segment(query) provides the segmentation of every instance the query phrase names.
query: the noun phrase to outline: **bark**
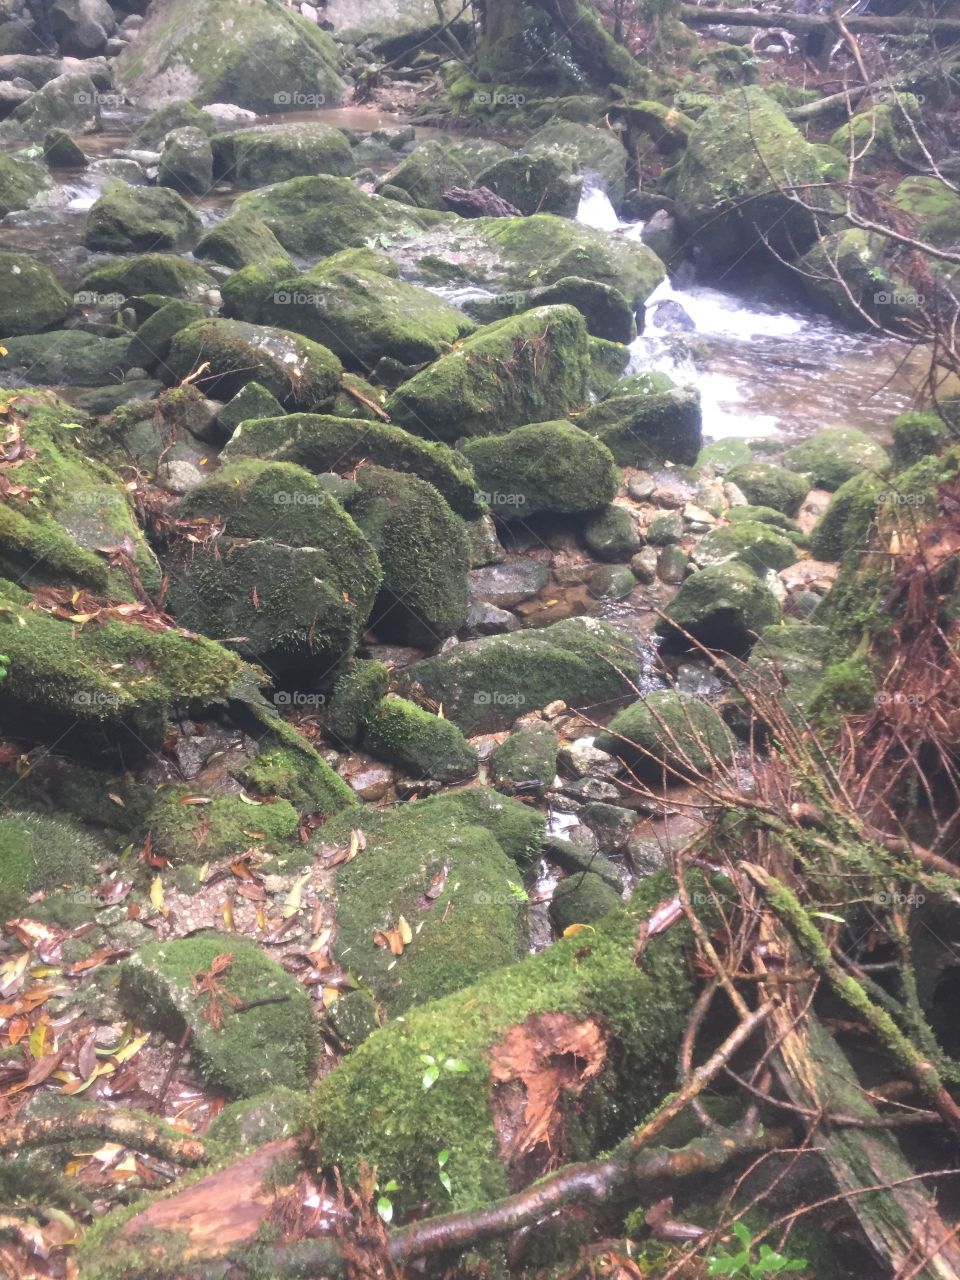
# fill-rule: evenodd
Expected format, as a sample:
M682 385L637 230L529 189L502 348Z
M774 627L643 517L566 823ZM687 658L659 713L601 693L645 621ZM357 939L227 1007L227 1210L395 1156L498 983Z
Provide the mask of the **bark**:
M522 216L520 211L488 188L481 186L469 190L457 187L451 188L443 193L442 197L449 210L466 218L489 217L517 217Z
M684 3L680 12L681 20L692 26L720 25L765 28L780 28L799 34L838 31L837 24L830 15L809 15L749 9L721 9ZM843 21L852 33L888 36L941 35L947 37L960 35L960 18L926 18L907 16L893 16L851 15Z

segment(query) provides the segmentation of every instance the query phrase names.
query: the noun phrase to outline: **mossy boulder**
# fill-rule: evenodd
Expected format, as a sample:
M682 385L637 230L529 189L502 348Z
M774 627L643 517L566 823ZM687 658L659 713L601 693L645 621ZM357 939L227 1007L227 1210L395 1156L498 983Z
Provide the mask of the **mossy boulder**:
M299 820L297 810L286 800L279 799L272 803L246 803L238 794L199 795L188 787L180 786L161 789L149 810L147 822L152 838L152 846L156 853L176 863L203 863L241 854L252 849L264 854L280 853L297 839Z
M335 740L347 745L359 744L366 724L387 694L390 678L389 670L384 663L372 660L357 660L350 665L338 679L329 702L326 727Z
M865 433L854 428L827 428L816 433L787 451L784 461L788 469L808 475L813 486L834 490L854 476L866 472L883 475L889 468L890 460L885 449Z
M578 417L577 424L607 446L618 464L642 468L658 467L669 461L688 465L695 462L702 447L702 413L699 393L693 388L675 386L664 374L637 375L614 387L612 393Z
M165 363L175 336L193 323L204 318L205 311L201 304L184 299L174 298L160 307L140 325L130 340L128 357L131 364L172 380L174 376Z
M275 710L261 708L257 717L262 731L258 738L259 752L242 769L242 780L260 796L284 798L304 813L328 815L355 806L355 798L351 789L319 754L314 746ZM279 694L274 697L278 705L284 698Z
M526 519L543 512L570 514L594 510L611 502L618 489L619 474L609 450L594 438L567 421L555 421L521 426L505 434L478 437L465 442L461 451L473 468L479 485L494 513L501 519Z
M454 513L436 488L420 478L368 464L357 473L359 491L351 506L351 514L375 550L383 570L382 585L369 621L382 637L432 648L461 627L469 605L468 580L470 549L463 520Z
M257 675L223 646L173 631L154 631L112 618L90 628L30 608L32 595L0 579L0 651L11 659L8 674L0 683L0 711L6 723L26 725L39 740L58 738L60 750L113 756L121 750L127 762L161 746L174 713L193 714L227 704L231 699L250 700L257 698Z
M726 480L738 487L753 505L770 507L792 517L797 515L810 486L801 476L771 463L754 461L737 465L726 472Z
M37 333L56 326L66 317L72 306L72 299L60 285L50 270L27 254L0 251L0 337Z
M584 544L594 557L614 563L626 561L641 547L641 541L634 517L628 508L613 503L586 519L582 531Z
M404 383L387 401L387 409L395 421L414 433L448 441L466 436L505 432L518 425L560 419L585 402L589 360L586 329L582 316L571 306L541 307L484 327L465 340L456 349Z
M207 259L237 271L252 265L273 262L281 264L288 260L285 250L269 227L249 209L237 209L205 230L194 248L196 258Z
M363 823L367 846L353 859L337 867L335 887L337 897L335 955L372 993L390 1017L465 987L489 970L518 961L525 951L525 897L516 866L487 825L471 821L470 812L455 805L425 801L379 812ZM384 935L398 927L402 916L412 935L399 956L392 953ZM323 847L349 839L349 825L337 819L321 834Z
M737 560L703 568L685 580L669 607L669 620L661 619L656 627L666 649L682 651L691 645L682 632L687 632L703 645L737 654L748 650L757 631L781 619L781 606L776 597L749 566Z
M221 399L233 397L247 382L257 381L290 410L317 410L336 394L342 375L341 363L330 350L300 335L280 329L221 318L196 321L177 334L171 346L166 363L180 380L203 365L208 366L194 383L204 391Z
M7 338L3 367L8 376L30 386L42 387L69 386L104 387L122 381L130 363L128 359L129 339L125 337L109 338L80 330L55 330L46 332Z
M187 195L202 196L207 194L213 186L213 152L208 134L203 129L187 126L171 131L165 139L158 168L158 183Z
M0 154L0 217L4 217L9 213L27 208L35 197L50 184L49 176L40 165L20 160L5 154Z
M133 134L130 140L132 147L153 150L159 150L164 140L170 132L185 127L197 128L209 136L216 132L216 125L212 117L187 99L169 101L149 115Z
M238 187L256 188L302 176L326 174L344 177L350 174L354 167L351 147L343 130L320 123L301 122L261 125L215 135L212 141L215 176Z
M417 208L442 210L446 207L442 198L444 192L453 187L469 187L473 185L468 171L447 144L434 138L419 144L382 178L379 187L390 186L406 193Z
M798 720L797 712L805 711L821 679L830 647L830 634L828 629L815 624L785 621L762 630L740 677L745 686L770 698L791 717Z
M156 108L173 98L189 98L199 103L229 102L260 113L296 110L339 102L344 91L337 48L328 34L296 12L265 0L208 0L201 6L190 0L173 0L150 13L134 41L124 49L114 65L115 84L132 100Z
M363 734L363 745L372 754L399 766L413 777L433 779L446 783L461 781L476 775L478 768L477 754L456 725L399 696L389 695L376 706L366 721Z
M951 433L943 417L933 412L908 412L898 417L891 425L891 433L893 438L892 461L895 468L904 469L928 456L940 453L950 440Z
M224 436L231 437L243 422L255 419L278 417L284 415L282 406L273 394L257 382L246 383L217 414L217 426Z
M759 521L742 520L711 530L699 543L694 554L695 562L701 566L719 564L734 560L742 561L760 575L769 570L779 571L794 563L799 557L799 551L794 542L769 525Z
M181 939L147 944L120 966L120 1001L137 1025L161 1031L174 1043L189 1032L190 1057L202 1080L233 1098L248 1098L278 1086L303 1090L312 1080L317 1059L318 1039L310 997L301 985L250 940L210 931ZM197 995L195 981L210 973L216 961L219 967L214 975L224 994ZM222 957L231 957L225 966Z
M800 280L811 302L820 310L854 329L868 329L874 320L887 329L902 331L923 320L922 306L930 293L933 277L926 273L918 285L915 278L915 264L910 252L883 235L851 227L825 234L800 260Z
M195 300L217 285L214 277L201 265L170 254L146 253L134 258L118 258L94 268L83 275L79 286L81 302L88 295L91 303L102 300L103 296L116 294L120 306L124 299L149 295L158 295Z
M368 373L384 355L408 365L421 365L450 350L452 345L472 332L476 326L464 313L426 290L397 280L395 265L385 256L365 251L348 250L325 260L305 274L289 274L269 283L259 296L249 293L240 308L231 307L231 312L254 322L280 325L327 345L350 368Z
M484 511L484 503L471 470L460 454L446 445L422 439L398 427L383 423L348 419L319 414L292 414L284 417L246 421L235 432L223 453L225 461L247 456L271 460L293 462L315 473L351 472L367 461L390 470L417 476L433 485L455 511L466 518L474 518Z
M578 924L592 924L600 920L621 905L621 899L617 891L600 876L588 871L582 873L570 875L557 885L550 903L549 914L555 929L561 934L569 927Z
M100 840L68 819L43 813L15 812L0 815L0 921L21 914L26 905L28 896L41 890L53 891L69 885L81 890L92 882L97 864L106 860L109 851Z
M71 134L87 134L97 132L101 128L100 95L93 79L82 71L67 71L51 79L13 110L6 124L17 137L41 142L51 128L60 127L67 129Z
M626 632L591 618L574 618L544 628L482 638L460 644L446 652L406 667L399 681L401 693L422 692L436 704L442 703L445 715L468 733L510 726L518 715L541 709L558 698L573 706L587 706L618 698L628 691L638 664L633 641Z
M893 202L913 218L923 240L942 248L948 248L960 241L960 195L938 177L917 175L905 178L897 187L892 197Z
M798 191L802 202L808 194L804 187L823 181L822 159L771 97L756 85L732 90L700 116L690 136L674 181L676 212L684 231L696 238L704 254L713 262L727 264L763 246L766 239L777 253L793 256L811 243L817 233L814 219L801 202L795 202L791 194Z
M148 590L160 587L159 567L134 517L130 497L118 475L87 454L76 428L74 409L48 394L0 392L0 403L9 404L17 416L21 441L29 452L9 474L12 484L25 487L20 495L13 491L0 506L0 574L29 588L45 585L82 588L119 601L137 599L129 574L112 562L108 548L126 548L125 554Z
M517 728L495 751L491 759L491 773L496 789L507 794L518 792L542 795L552 786L557 767L558 739L555 730L543 722L534 722Z
M618 207L625 194L628 160L623 144L612 130L592 124L560 119L546 125L531 136L526 145L526 150L533 155L556 157L578 173L598 173L613 204Z
M857 158L859 172L866 173L885 171L907 160L918 161L922 155L913 130L921 120L919 99L908 93L899 93L894 102L879 102L855 113L836 130L830 139L830 144L845 157L849 157L852 149Z
M130 186L120 181L111 184L89 210L84 226L83 241L87 248L111 252L141 252L177 248L199 235L201 228L200 219L191 206L176 192L164 187L151 188Z
M346 248L362 246L379 238L411 237L432 223L437 218L377 196L368 196L348 179L325 174L291 179L260 191L247 193L238 200L236 209L250 212L261 218L288 252L315 258L327 256Z
M572 174L570 161L556 153L547 152L539 155L522 154L501 159L483 171L476 179L476 184L493 191L525 216L542 213L575 218L581 197L582 179Z
M605 731L597 735L594 745L625 761L638 776L655 781L663 780L664 775L686 777L712 772L718 765L727 766L733 761L734 741L718 711L709 702L672 689L653 691L616 714Z
M340 1167L346 1180L355 1180L361 1158L388 1176L402 1176L401 1207L427 1204L427 1212L442 1212L452 1201L438 1179L438 1150L448 1149L453 1206L469 1210L509 1194L517 1176L529 1176L529 1152L511 1177L511 1166L522 1158L502 1146L503 1118L491 1066L511 1032L535 1036L543 1018L562 1027L599 1026L603 1050L596 1078L576 1104L576 1122L564 1130L564 1156L574 1161L608 1148L658 1102L675 1078L675 1062L693 995L685 952L690 937L683 923L650 940L640 966L633 959L638 930L656 903L671 894L669 875L657 875L645 883L629 905L618 909L597 926L585 951L581 935L488 975L467 989L407 1012L404 1019L376 1031L324 1080L314 1096L312 1123L322 1163ZM423 1090L424 1054L441 1067L434 1087ZM443 1069L449 1058L458 1070Z
M852 549L866 547L868 532L874 520L878 501L882 495L891 493L883 479L869 472L864 472L851 477L836 489L829 504L814 528L811 538L811 551L816 559L827 561L839 561Z

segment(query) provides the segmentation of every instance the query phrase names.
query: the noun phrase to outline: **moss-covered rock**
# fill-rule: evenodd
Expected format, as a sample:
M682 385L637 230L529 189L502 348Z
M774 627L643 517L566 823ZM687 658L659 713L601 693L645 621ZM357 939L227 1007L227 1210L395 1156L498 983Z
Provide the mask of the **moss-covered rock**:
M889 469L890 460L884 448L865 433L854 428L827 428L816 433L787 451L784 461L788 469L808 475L813 486L834 490L854 476L866 471L881 475Z
M196 299L217 285L214 277L200 265L169 254L146 253L137 257L115 259L84 274L81 280L79 298L83 301L86 294L92 304L107 295L117 295L119 307L124 299L146 295L159 295Z
M611 394L578 417L578 425L604 443L620 465L643 468L658 467L669 461L688 465L695 462L702 446L702 416L699 392L692 388L675 386L664 374L634 376L614 388Z
M542 795L551 787L556 773L558 745L557 733L545 722L533 722L516 729L495 751L491 759L491 774L496 788L507 795L519 791Z
M324 175L297 178L242 196L237 203L237 210L246 210L258 216L276 236L286 250L303 256L324 257L349 247L360 247L379 238L412 237L434 222L436 217L377 196L368 196L348 179Z
M164 187L153 188L133 187L121 182L111 184L90 209L84 226L83 241L87 248L112 252L146 252L154 250L177 248L198 235L201 229L200 219L189 204L176 192Z
M0 337L37 333L58 325L71 309L72 299L60 285L49 269L26 254L0 252Z
M500 519L526 519L542 512L570 514L598 509L613 500L619 484L619 473L608 449L585 432L565 420L521 426L505 434L480 437L464 442L462 452L472 467L487 502Z
M206 862L240 854L251 848L265 854L278 853L297 839L299 820L296 809L286 800L252 805L244 801L236 794L205 796L197 804L197 792L188 787L179 786L160 790L150 809L147 819L155 852L177 863Z
M273 394L256 382L252 382L244 385L221 410L217 417L217 426L224 436L231 437L241 423L255 419L282 416L283 412L282 406Z
M285 417L246 421L235 432L223 453L225 461L246 456L295 463L315 473L352 472L367 461L394 471L415 475L433 485L455 511L466 518L474 518L484 511L484 502L472 473L460 454L443 444L423 440L401 428L378 422L345 419L324 415L293 414Z
M738 560L702 569L685 580L669 607L669 620L660 619L655 629L663 638L664 648L682 650L690 646L682 631L687 632L704 646L741 654L749 648L756 633L781 618L781 607L776 597L748 566Z
M709 702L671 689L652 692L616 714L605 731L596 736L596 747L624 759L639 776L657 781L668 775L686 776L711 772L718 765L729 765L733 758L733 738L716 709Z
M739 560L761 575L768 570L779 571L794 563L800 557L796 544L769 525L759 521L742 520L711 530L697 546L694 556L697 565L704 566Z
M588 871L568 876L557 885L550 903L550 917L555 929L561 934L570 926L578 924L593 924L621 905L621 898L614 888L598 875Z
M202 196L207 194L213 186L213 154L210 139L204 130L190 126L172 130L165 139L158 168L158 183L162 186L171 188L185 195Z
M802 477L774 464L760 461L737 464L726 473L727 481L737 486L753 505L770 507L792 517L796 515L810 487Z
M557 157L579 173L598 173L612 202L618 207L624 196L626 185L628 158L622 143L612 130L589 123L580 123L570 120L558 120L545 126L532 135L525 146L531 154Z
M221 102L232 103L260 113L296 110L339 102L344 90L337 49L330 36L298 13L265 0L211 0L199 7L191 0L174 0L150 14L135 39L115 62L115 83L133 100L153 108L177 97L205 103Z
M868 532L874 520L878 499L888 491L884 481L874 474L868 472L854 475L837 488L827 508L814 528L811 538L811 551L815 558L826 561L839 561L850 550L866 546Z
M943 417L934 412L908 412L898 417L890 427L893 439L892 462L897 469L904 469L931 455L940 453L950 439L951 433Z
M261 1146L266 1143L292 1137L301 1132L306 1123L308 1115L308 1099L306 1094L284 1086L275 1086L251 1098L228 1103L214 1119L205 1135L206 1140L217 1150L233 1153Z
M203 365L208 366L194 383L204 391L223 399L233 396L248 382L257 381L290 410L314 410L320 408L336 394L342 374L340 362L328 349L302 336L279 329L219 318L194 322L175 336L166 362L176 376L182 379Z
M383 177L379 187L389 186L397 188L409 195L414 207L441 210L446 207L442 198L443 192L453 187L468 187L472 185L470 174L452 150L443 142L433 138L418 145Z
M338 679L329 702L326 726L329 732L337 741L349 745L355 745L359 743L366 725L387 693L390 677L388 667L382 661L362 660L353 663Z
M546 152L538 155L522 154L501 159L483 171L476 179L476 185L485 187L494 192L525 216L542 213L572 218L576 215L581 195L582 179L572 174L570 160L556 153Z
M847 228L825 234L800 260L800 276L804 290L817 308L853 328L864 329L876 320L885 328L899 331L922 319L921 305L931 289L932 277L926 273L918 285L915 278L915 261L907 249L897 245L887 237L857 228Z
M791 193L800 189L801 201L807 194L802 188L822 181L822 159L774 101L762 90L752 85L732 91L702 114L691 134L678 169L674 187L677 215L685 231L697 238L704 253L715 263L728 263L763 245L766 238L777 252L791 256L811 243L816 233L815 222L802 203L793 201Z
M206 230L195 245L194 254L198 258L207 259L237 271L252 265L274 262L281 264L287 259L286 251L269 227L250 210L239 208Z
M637 660L633 641L627 633L591 618L574 618L540 629L486 637L461 644L448 651L405 668L400 679L401 693L423 692L467 733L510 726L518 715L536 710L559 698L574 706L593 705L620 697L629 690L629 680L636 674Z
M347 138L343 130L320 123L300 122L271 124L216 134L212 141L215 176L239 187L256 188L302 176L325 174L347 177L353 170L353 155Z
M434 779L446 783L461 781L475 775L478 769L477 754L456 725L425 710L416 704L395 695L389 695L378 704L366 721L363 734L363 746L373 754L399 766L413 777Z
M159 568L134 517L130 497L117 475L87 455L76 429L74 409L48 394L0 392L0 404L9 404L19 420L20 439L29 452L9 475L13 484L25 487L21 494L11 493L0 506L0 575L31 588L46 585L78 587L120 600L134 600L137 592L124 568L111 563L108 548L127 547L126 553L145 586L152 590L160 586Z
M351 789L319 754L315 747L290 723L282 718L274 709L261 708L258 717L261 730L258 740L260 752L242 768L243 781L262 796L284 798L305 813L326 815L354 807L356 801ZM279 704L283 699L277 694L276 700Z
M41 890L51 891L69 885L81 889L91 883L97 864L106 860L109 851L98 839L67 819L39 813L17 812L0 815L0 919L6 920L22 913L29 895Z
M464 524L432 485L418 478L368 464L357 473L359 491L351 507L351 514L377 553L383 570L382 585L369 622L383 637L431 648L462 626L469 604L467 575L470 562L470 550Z
M599 1021L606 1045L602 1071L578 1106L578 1120L565 1135L564 1158L577 1160L613 1143L657 1103L675 1075L675 1060L692 997L685 956L688 934L683 924L659 935L646 946L643 965L633 963L634 942L641 924L658 901L670 893L668 875L650 879L629 905L613 913L591 933L588 950L579 936L485 977L466 990L407 1013L404 1019L376 1032L321 1083L314 1100L313 1127L322 1161L340 1167L347 1180L355 1179L359 1159L375 1164L382 1176L402 1178L401 1205L424 1204L437 1213L451 1202L438 1177L437 1155L442 1147L452 1152L447 1165L455 1208L473 1208L507 1194L512 1184L495 1122L499 1092L491 1078L491 1059L512 1028L525 1026L535 1035L539 1015L565 1015L577 1026L589 1019ZM423 1090L424 1054L441 1067L433 1088ZM448 1059L467 1069L443 1069Z
M182 299L172 299L159 308L141 324L131 339L128 351L128 358L133 365L172 379L173 375L165 363L174 337L189 325L204 318L206 313L200 304Z
M634 517L628 508L613 503L586 519L581 533L585 545L595 558L616 563L626 561L640 548L641 542Z
M9 213L27 208L35 197L49 185L50 180L44 169L40 165L20 160L5 154L0 154L0 217L4 217Z
M100 387L121 381L130 365L128 358L129 339L124 337L109 338L78 330L54 330L48 332L11 337L5 342L6 354L3 360L4 371L13 380L35 387L68 386Z
M66 71L51 79L13 110L7 123L18 138L41 142L51 128L60 127L67 129L71 134L87 134L99 131L101 126L100 95L93 79L82 71Z
M914 131L920 119L920 106L916 97L908 92L896 95L896 101L876 103L854 114L837 129L830 139L830 144L846 157L855 154L860 172L867 173L886 170L901 163L906 159L918 160L921 154Z
M450 441L465 435L485 435L528 423L564 418L571 409L584 404L589 363L586 328L582 316L571 306L542 307L481 328L453 351L407 381L387 402L388 411L397 422L414 433Z
M960 241L960 195L938 177L913 175L906 178L897 186L892 198L894 203L910 215L914 219L921 237L924 241L945 249Z
M148 117L136 130L131 137L131 145L136 148L159 150L165 138L171 131L185 127L197 128L209 136L216 132L216 124L211 116L201 110L188 99L170 101L153 112Z
M120 966L120 999L137 1025L161 1031L176 1043L188 1029L191 1059L203 1080L235 1098L251 1097L278 1086L302 1090L311 1082L317 1058L317 1038L311 1001L305 989L254 943L231 934L207 932L188 938L147 944ZM224 994L197 993L196 982L209 973L216 960L221 966L215 977ZM231 957L226 966L220 958Z
M476 327L462 312L426 290L398 280L393 262L380 254L349 249L322 262L303 275L290 273L266 283L262 292L247 291L241 306L230 306L231 313L254 322L280 325L329 346L349 368L370 372L383 355L412 366L434 360Z

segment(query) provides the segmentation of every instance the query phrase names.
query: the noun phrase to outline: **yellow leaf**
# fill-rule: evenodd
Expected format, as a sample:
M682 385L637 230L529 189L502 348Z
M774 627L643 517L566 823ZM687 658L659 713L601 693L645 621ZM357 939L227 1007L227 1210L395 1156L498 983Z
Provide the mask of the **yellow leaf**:
M399 917L397 927L403 942L405 946L410 944L413 938L413 934L409 924L403 915Z
M282 913L285 918L289 918L297 912L301 906L303 889L311 878L311 871L307 871L295 882L288 895Z
M235 931L235 923L233 909L233 898L229 895L224 901L221 908L221 912L225 926L231 932Z
M30 1053L35 1061L39 1061L49 1050L52 1038L50 1025L44 1022L38 1022L31 1031L28 1043Z
M164 889L161 877L158 874L151 883L150 892L150 901L157 911L166 918L167 914L167 909L165 905L165 896Z
M121 807L125 807L125 803L121 797L115 793L108 793L108 797L112 802Z
M110 1055L117 1063L124 1063L128 1061L138 1053L145 1045L149 1039L149 1033L145 1033L131 1040L126 1044L120 1047L117 1051Z
M570 925L564 930L562 935L564 938L573 937L585 931L595 932L592 926L580 923L575 923Z
M438 707L437 712L437 718L443 721L444 717L443 705L441 701Z
M335 987L329 986L322 987L322 1001L325 1008L329 1008L338 1001L340 997L340 993Z

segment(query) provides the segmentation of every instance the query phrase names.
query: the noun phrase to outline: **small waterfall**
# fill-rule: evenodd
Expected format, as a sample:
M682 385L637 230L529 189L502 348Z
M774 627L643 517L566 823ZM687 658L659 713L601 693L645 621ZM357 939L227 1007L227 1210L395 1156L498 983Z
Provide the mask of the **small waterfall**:
M617 231L622 225L598 174L588 173L584 177L582 192L576 219L579 223L597 229L610 232Z

